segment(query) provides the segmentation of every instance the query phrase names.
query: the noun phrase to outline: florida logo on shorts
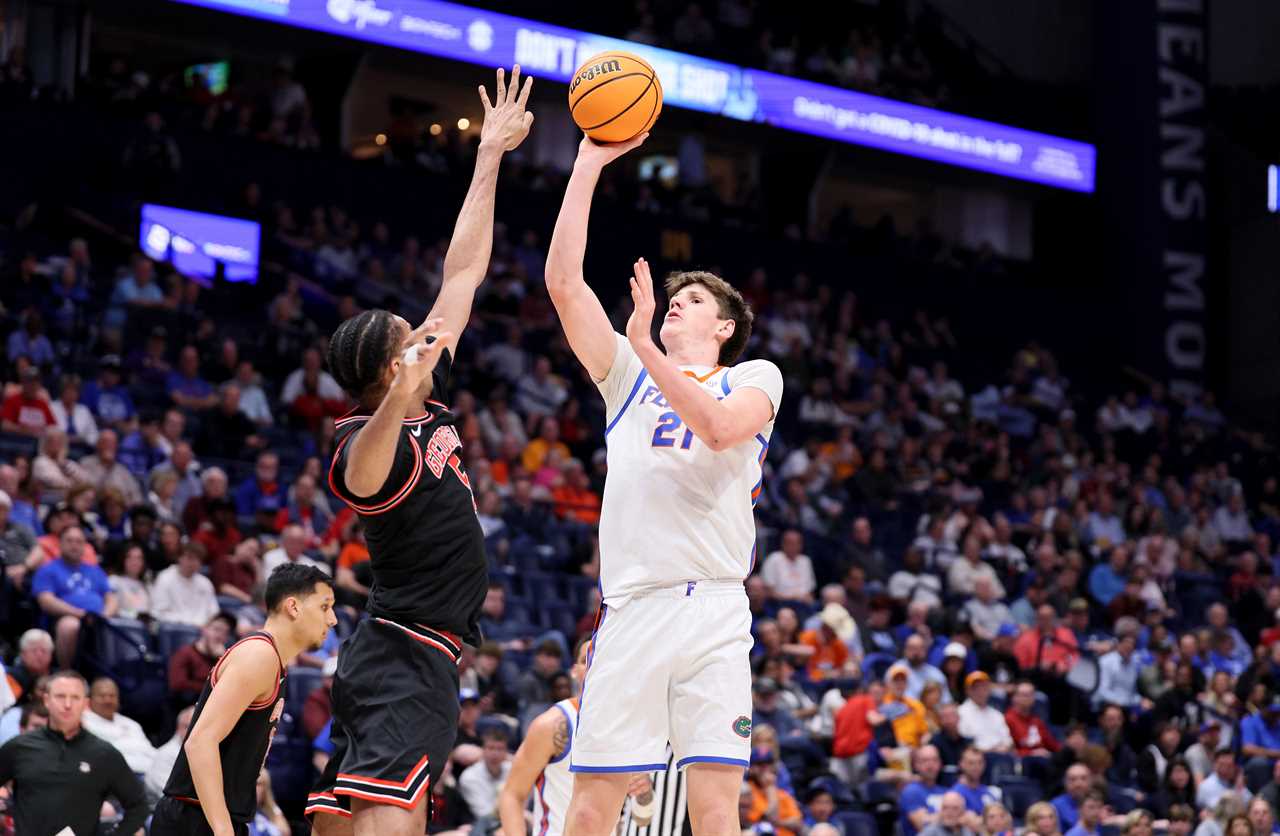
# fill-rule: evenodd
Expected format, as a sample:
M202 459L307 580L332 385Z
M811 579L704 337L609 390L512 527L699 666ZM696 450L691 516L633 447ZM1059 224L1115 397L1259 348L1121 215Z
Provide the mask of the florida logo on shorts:
M743 738L750 738L752 730L752 721L750 717L744 715L737 718L733 723L733 729L734 733Z

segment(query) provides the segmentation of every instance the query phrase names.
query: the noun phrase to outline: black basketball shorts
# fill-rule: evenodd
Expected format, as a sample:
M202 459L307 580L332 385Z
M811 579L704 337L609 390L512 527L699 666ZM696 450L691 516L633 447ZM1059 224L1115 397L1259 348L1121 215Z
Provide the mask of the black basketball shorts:
M430 796L430 786L440 778L456 739L459 712L457 664L461 654L460 638L418 625L373 617L361 621L340 650L332 692L333 722L331 731L334 753L308 799L305 812L308 817L320 813L350 816L352 798L411 809Z

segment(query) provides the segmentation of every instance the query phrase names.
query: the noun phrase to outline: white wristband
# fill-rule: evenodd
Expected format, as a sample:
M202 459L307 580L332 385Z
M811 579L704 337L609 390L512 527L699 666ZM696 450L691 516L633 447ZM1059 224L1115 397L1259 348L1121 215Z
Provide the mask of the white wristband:
M632 816L638 818L651 819L655 808L655 802L653 798L646 804L640 804L633 797Z

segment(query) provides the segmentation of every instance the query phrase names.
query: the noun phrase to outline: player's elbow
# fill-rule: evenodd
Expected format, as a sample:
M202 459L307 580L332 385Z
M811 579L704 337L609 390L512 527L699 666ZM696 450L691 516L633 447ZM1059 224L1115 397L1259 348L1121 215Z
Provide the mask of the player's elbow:
M544 270L545 283L549 294L553 300L567 292L572 285L573 271L567 268L556 259L549 259L546 264Z

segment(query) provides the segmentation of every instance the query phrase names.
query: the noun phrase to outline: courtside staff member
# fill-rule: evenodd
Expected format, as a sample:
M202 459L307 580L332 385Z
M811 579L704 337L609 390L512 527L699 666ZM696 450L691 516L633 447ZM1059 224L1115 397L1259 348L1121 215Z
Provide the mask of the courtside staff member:
M133 835L142 826L149 812L142 783L129 768L122 755L112 745L81 729L81 717L87 705L88 683L80 674L65 670L50 676L45 704L49 713L49 725L12 738L0 750L0 786L12 780L15 832L27 836L53 836L67 828L77 836L97 833L100 809L107 796L115 797L124 807L123 817L110 833Z

